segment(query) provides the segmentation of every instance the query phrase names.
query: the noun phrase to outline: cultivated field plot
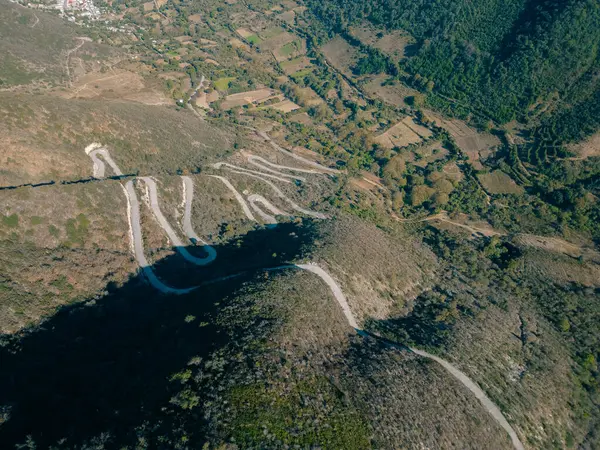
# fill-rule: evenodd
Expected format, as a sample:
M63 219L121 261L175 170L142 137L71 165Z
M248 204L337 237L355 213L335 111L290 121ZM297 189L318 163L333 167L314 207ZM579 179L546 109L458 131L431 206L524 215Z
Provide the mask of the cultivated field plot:
M350 28L350 33L362 43L368 46L376 48L380 50L385 54L397 60L399 60L407 56L405 51L408 46L414 42L414 39L406 33L399 30L394 30L390 32L377 29L369 25L366 24Z
M427 114L438 126L442 127L448 131L454 139L459 148L468 156L469 160L475 169L480 170L484 168L479 159L482 158L487 158L500 143L498 138L488 133L480 133L466 125L466 123L457 119L446 119L429 112Z
M262 40L257 34L250 30L246 28L238 28L236 31L238 35L245 39L247 41L252 44L258 44L262 42Z
M392 149L396 147L402 148L403 147L420 142L423 139L430 137L432 134L430 130L422 126L415 123L410 117L407 117L386 131L375 138L375 142L386 148Z
M229 87L229 83L235 80L237 78L233 77L224 77L216 80L215 80L213 84L215 89L222 92L226 91Z
M506 173L500 170L496 170L492 172L478 175L479 180L487 191L492 194L520 194L524 191L522 187L516 184L516 182Z
M247 105L267 100L275 95L275 90L264 88L266 89L261 89L233 94L226 97L222 104L222 108L226 110L234 107Z
M296 104L289 100L284 100L279 103L269 105L269 107L282 112L287 113L300 109L300 106Z
M280 65L286 74L295 77L302 77L307 75L312 71L314 67L309 58L304 56L285 61L280 63Z
M262 41L260 44L260 49L270 51L278 62L283 62L294 58L298 58L306 53L306 45L305 41L294 34L290 33L279 27L272 27L258 33Z
M361 56L361 52L356 48L351 45L345 40L338 36L324 45L321 49L327 60L338 70L348 76L352 75L352 68L357 62Z
M247 105L251 105L262 109L269 108L275 109L284 113L288 113L300 109L300 106L285 98L283 94L277 92L271 89L264 88L257 90L244 92L230 95L226 97L221 106L224 110ZM204 107L203 104L198 105Z
M419 92L395 81L391 84L386 84L386 82L389 78L385 75L379 75L370 79L370 81L364 85L365 91L371 96L375 96L387 103L391 105L403 107L409 106L406 102L406 98L412 96L419 94Z

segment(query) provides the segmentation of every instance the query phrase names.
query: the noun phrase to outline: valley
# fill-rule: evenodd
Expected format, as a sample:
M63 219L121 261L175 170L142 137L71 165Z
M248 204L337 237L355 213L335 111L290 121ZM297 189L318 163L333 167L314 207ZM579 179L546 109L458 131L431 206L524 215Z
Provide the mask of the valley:
M0 448L466 448L595 448L599 441L598 296L600 292L599 163L593 113L597 88L586 39L568 41L588 65L572 64L558 44L568 37L561 25L578 20L589 30L598 13L579 2L546 11L515 0L500 15L495 0L477 0L475 18L454 5L424 5L408 0L384 10L380 3L251 0L63 1L0 2L0 420ZM541 62L538 41L554 50L547 60L578 73L571 84ZM534 10L538 36L530 38L524 21ZM478 22L498 24L487 37L476 32ZM491 73L500 78L497 87L486 82ZM528 79L537 96L525 88Z

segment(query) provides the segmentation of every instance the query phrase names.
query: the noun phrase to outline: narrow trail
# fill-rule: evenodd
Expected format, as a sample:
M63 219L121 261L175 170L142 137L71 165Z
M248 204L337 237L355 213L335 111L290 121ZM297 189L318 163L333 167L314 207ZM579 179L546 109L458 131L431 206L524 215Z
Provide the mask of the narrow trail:
M168 286L158 278L145 257L142 237L140 217L140 204L131 179L123 187L128 203L127 211L130 233L130 242L136 259L144 275L151 285L162 293L179 295L186 294L211 284L241 276L249 272L234 274L208 281L198 286L181 289ZM408 348L411 352L440 364L444 369L475 395L483 407L509 435L515 450L525 450L517 434L505 418L500 410L477 384L455 366L439 357L415 348ZM326 284L342 311L350 327L361 336L367 335L387 343L387 340L361 329L340 286L332 276L321 267L313 263L306 264L294 264L258 269L264 271L277 271L287 269L303 270L316 275ZM209 253L206 258L195 258L184 249L181 241L162 214L158 205L156 183L151 177L141 177L146 185L150 199L150 205L159 223L184 258L199 265L206 265L216 258L216 251L210 247L214 253ZM106 149L99 144L92 144L86 148L86 153L92 158L94 177L104 177L105 165L97 156L101 156L111 167L116 174L121 173ZM189 238L201 241L195 234L191 225L191 205L193 197L193 183L189 177L182 177L184 185L184 200L185 204L184 229ZM261 210L256 204L260 203L274 214L284 213L279 210L266 199L258 194L252 194L248 200L257 213L270 222L276 224L276 219ZM208 175L223 182L234 194L245 214L251 220L256 220L243 197L226 178L216 175ZM250 173L232 170L234 172L257 178L268 184L297 210L306 211L294 204L271 182L259 176ZM406 348L400 344L392 343L392 345L400 350ZM431 216L420 221L433 220Z
M255 130L257 134L270 143L272 147L286 155L303 163L309 166L314 167L318 169L323 172L331 174L341 173L341 171L336 169L332 169L315 162L296 154L284 149L277 144L264 132Z
M34 16L36 20L31 26L31 28L35 28L35 26L37 26L39 24L40 20L36 14L34 12Z
M70 62L70 58L71 54L75 52L85 44L85 42L91 42L92 40L87 37L76 37L80 42L73 48L67 51L65 57L65 69L67 77L68 87L71 88L72 84L71 73L69 64Z
M270 178L286 183L290 183L292 182L288 179L269 174L267 174L249 169L248 169L224 162L214 163L213 166L214 168L219 169L223 168L223 167L231 169L234 171L257 175ZM286 174L281 174L284 176Z
M202 88L205 81L205 78L203 74L202 76L199 84L192 95L190 97L186 104L187 109L188 109L197 117L201 120L204 121L204 117L192 106L191 102L194 95ZM155 9L158 11L158 8Z
M505 234L490 228L478 228L463 224L459 222L453 221L444 213L439 213L420 219L403 219L399 217L394 214L391 216L397 221L403 223L420 223L428 221L438 221L443 222L465 229L473 234L481 234L487 236L504 236Z

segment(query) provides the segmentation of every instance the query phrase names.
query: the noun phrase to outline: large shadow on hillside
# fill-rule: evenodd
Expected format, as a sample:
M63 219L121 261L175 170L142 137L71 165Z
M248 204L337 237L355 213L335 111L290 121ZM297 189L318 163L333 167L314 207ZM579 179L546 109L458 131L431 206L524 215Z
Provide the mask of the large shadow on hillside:
M225 276L243 271L243 275L212 284L184 296L164 295L150 287L140 275L132 278L122 287L107 286L108 295L64 308L40 326L15 336L0 336L0 448L9 449L27 441L28 435L41 449L56 444L61 448L83 448L93 444L95 448L134 448L140 441L140 428L152 448L173 448L173 442L159 440L170 435L181 425L178 417L167 413L175 389L181 390L181 384L168 381L172 374L182 371L192 358L205 358L234 341L243 338L250 325L241 323L238 327L220 325L216 319L224 308L231 307L237 293L264 272L262 268L281 266L300 256L313 240L314 226L307 221L303 225L281 224L275 228L254 230L241 240L215 247L219 255L214 268L189 267L178 254L160 261L160 275L175 277L178 283L192 286L207 281L207 274ZM192 447L201 447L206 432L201 404L187 413L195 423L187 437ZM98 440L105 442L104 447L97 447Z

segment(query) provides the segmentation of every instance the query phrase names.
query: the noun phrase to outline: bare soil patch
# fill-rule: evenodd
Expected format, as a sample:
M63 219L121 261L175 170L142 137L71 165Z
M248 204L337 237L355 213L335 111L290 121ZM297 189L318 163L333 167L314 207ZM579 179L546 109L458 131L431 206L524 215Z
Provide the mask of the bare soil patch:
M285 100L277 104L269 105L270 108L275 109L282 112L287 113L300 109L300 106L296 104L289 100Z
M152 105L162 105L172 103L163 92L153 89L148 88L140 75L131 71L119 69L112 69L106 73L94 72L88 73L78 78L71 89L63 96L67 98L82 98L91 99L95 98L118 99L124 99Z
M586 159L592 157L600 156L600 133L597 133L592 136L586 140L580 143L571 145L567 148L575 154L578 159Z
M255 33L245 28L239 28L235 31L243 38L248 38L248 37L253 35Z
M480 156L485 158L491 153L492 149L500 144L499 138L489 133L481 133L470 127L463 121L456 119L446 119L428 111L427 115L439 126L446 129L451 135L462 150L469 155L469 158L475 160L480 158L474 154L476 153Z
M419 142L424 138L431 136L431 131L426 128L415 123L410 117L407 117L374 139L375 141L384 147L391 149L397 147L401 148Z
M234 94L227 96L225 100L222 104L222 109L230 109L237 106L241 106L254 103L259 101L268 99L268 98L273 96L275 92L273 90L265 88L257 90L245 92Z

